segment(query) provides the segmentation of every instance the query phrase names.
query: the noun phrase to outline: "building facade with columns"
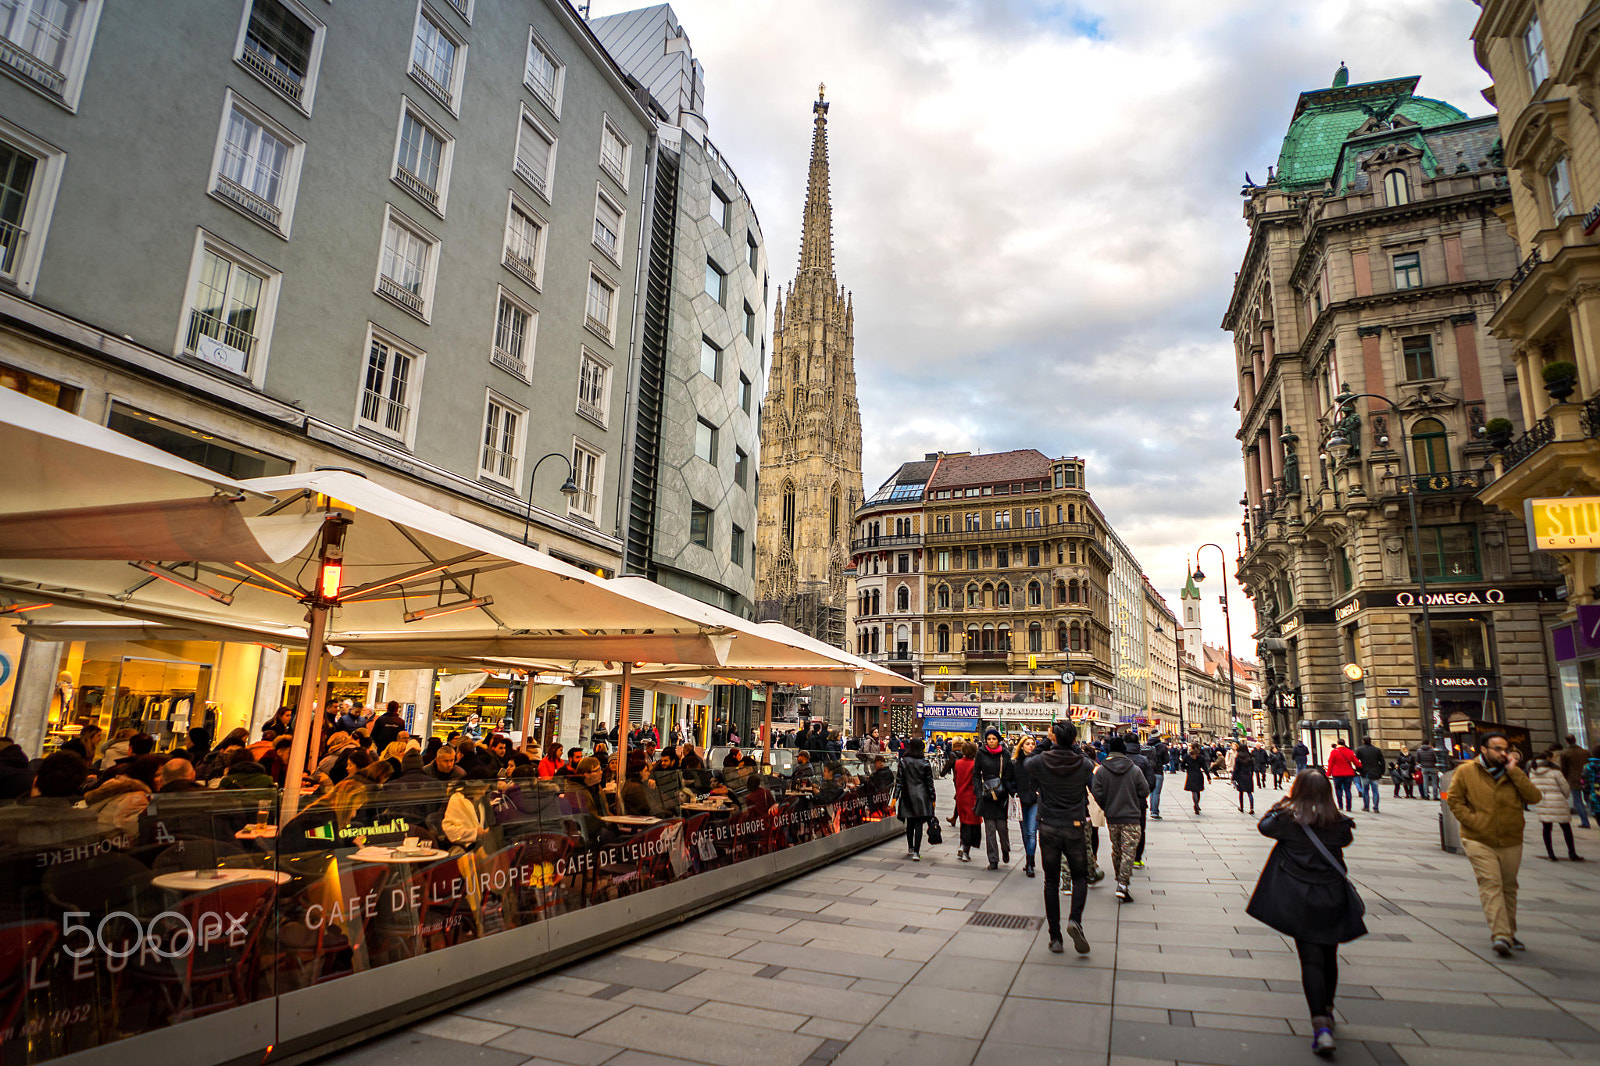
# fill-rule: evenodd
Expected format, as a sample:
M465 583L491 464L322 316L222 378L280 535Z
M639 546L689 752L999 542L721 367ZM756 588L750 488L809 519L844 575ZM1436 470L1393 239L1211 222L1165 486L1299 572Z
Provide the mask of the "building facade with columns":
M1500 211L1520 264L1501 284L1488 331L1512 349L1520 436L1508 440L1492 463L1492 479L1478 495L1515 522L1523 518L1528 500L1550 500L1537 509L1545 531L1534 543L1557 567L1565 592L1564 611L1545 619L1558 675L1558 733L1572 733L1586 746L1600 742L1600 487L1600 147L1597 84L1600 74L1600 9L1579 0L1484 0L1473 36L1478 61L1494 80L1484 95L1497 104L1511 199Z
M1537 744L1552 737L1550 672L1543 637L1546 616L1559 612L1551 570L1529 554L1521 523L1480 503L1489 420L1525 418L1514 391L1512 347L1490 332L1499 281L1516 269L1517 250L1501 218L1511 198L1493 116L1474 119L1446 103L1418 96L1414 76L1351 85L1342 66L1331 87L1301 94L1269 181L1243 189L1250 239L1222 325L1234 338L1247 488L1245 544L1238 575L1256 607L1256 638L1291 694L1266 731L1282 744L1315 722L1337 722L1388 747L1409 746L1482 721L1526 728ZM1420 538L1412 536L1411 507L1416 507Z

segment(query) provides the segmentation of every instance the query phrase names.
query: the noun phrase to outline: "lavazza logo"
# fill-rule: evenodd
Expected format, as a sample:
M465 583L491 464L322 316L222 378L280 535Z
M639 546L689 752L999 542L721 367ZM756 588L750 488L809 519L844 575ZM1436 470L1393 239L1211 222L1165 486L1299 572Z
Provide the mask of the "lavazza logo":
M1506 601L1504 591L1497 589L1490 589L1480 593L1476 591L1428 593L1420 596L1409 592L1396 593L1396 606L1409 607L1422 605L1433 606L1466 606L1490 604L1502 604Z

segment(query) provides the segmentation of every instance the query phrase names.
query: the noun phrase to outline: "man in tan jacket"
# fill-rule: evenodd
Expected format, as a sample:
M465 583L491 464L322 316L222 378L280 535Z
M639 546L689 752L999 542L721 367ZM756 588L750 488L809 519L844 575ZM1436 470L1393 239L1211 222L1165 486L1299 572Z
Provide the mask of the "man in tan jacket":
M1504 734L1490 731L1479 738L1479 757L1457 767L1447 793L1447 805L1460 824L1463 846L1476 878L1485 917L1490 927L1494 952L1503 957L1525 947L1516 936L1517 890L1525 820L1523 805L1537 803L1542 794L1517 766L1521 754L1513 750Z

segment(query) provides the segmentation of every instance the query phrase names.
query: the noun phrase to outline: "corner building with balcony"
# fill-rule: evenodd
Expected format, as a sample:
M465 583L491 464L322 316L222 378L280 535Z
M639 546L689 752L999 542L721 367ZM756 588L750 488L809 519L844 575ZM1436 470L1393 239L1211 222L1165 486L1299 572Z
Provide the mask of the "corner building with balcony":
M1578 0L1483 0L1473 36L1478 62L1494 79L1485 96L1497 104L1511 199L1501 210L1520 263L1501 287L1489 331L1511 349L1518 393L1513 403L1525 432L1493 459L1493 479L1478 496L1520 524L1528 499L1565 498L1557 507L1566 520L1537 545L1554 563L1565 586L1565 610L1547 622L1559 680L1558 733L1574 733L1582 744L1600 743L1600 640L1591 634L1600 610L1600 392L1600 129L1595 120L1600 69L1600 7Z
M1114 700L1116 672L1111 639L1111 530L1087 491L1084 460L1072 457L1051 460L1035 449L988 454L938 453L927 484L923 506L926 604L923 633L924 718L972 718L1009 727L1034 727L1069 716L1107 728L1117 723ZM1070 687L1061 681L1068 670L1077 677Z
M1449 104L1415 95L1415 76L1351 85L1342 66L1330 88L1302 93L1268 182L1243 188L1250 239L1222 325L1234 338L1246 487L1245 545L1237 574L1256 607L1262 665L1287 696L1268 699L1267 734L1286 744L1320 721L1372 736L1384 748L1408 747L1474 720L1527 727L1536 745L1552 739L1551 688L1543 635L1546 617L1557 611L1551 572L1530 557L1521 522L1476 500L1489 450L1484 428L1491 419L1527 417L1506 382L1513 379L1513 348L1489 330L1499 281L1515 269L1518 254L1501 218L1511 199L1493 116L1471 119ZM1410 506L1417 504L1424 574L1431 599L1432 665L1426 670ZM1343 389L1384 399L1358 398L1346 409L1334 400ZM1362 678L1352 681L1340 667L1361 666Z

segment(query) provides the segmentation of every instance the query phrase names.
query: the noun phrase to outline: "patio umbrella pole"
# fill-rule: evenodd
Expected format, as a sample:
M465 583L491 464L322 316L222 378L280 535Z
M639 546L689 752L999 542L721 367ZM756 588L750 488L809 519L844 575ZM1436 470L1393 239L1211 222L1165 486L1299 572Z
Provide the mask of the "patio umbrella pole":
M762 763L764 767L771 765L770 755L772 744L772 705L775 685L769 681L765 686L765 696L763 726L763 750Z
M314 709L317 684L321 670L329 606L315 603L310 606L310 625L295 719L295 727L281 804L280 825L287 824L298 811L304 771L313 731L318 724L321 708Z
M618 735L617 744L616 799L618 814L626 813L623 806L623 790L625 786L628 745L629 714L631 695L631 679L634 665L630 662L624 662L622 667L621 696L617 730Z

